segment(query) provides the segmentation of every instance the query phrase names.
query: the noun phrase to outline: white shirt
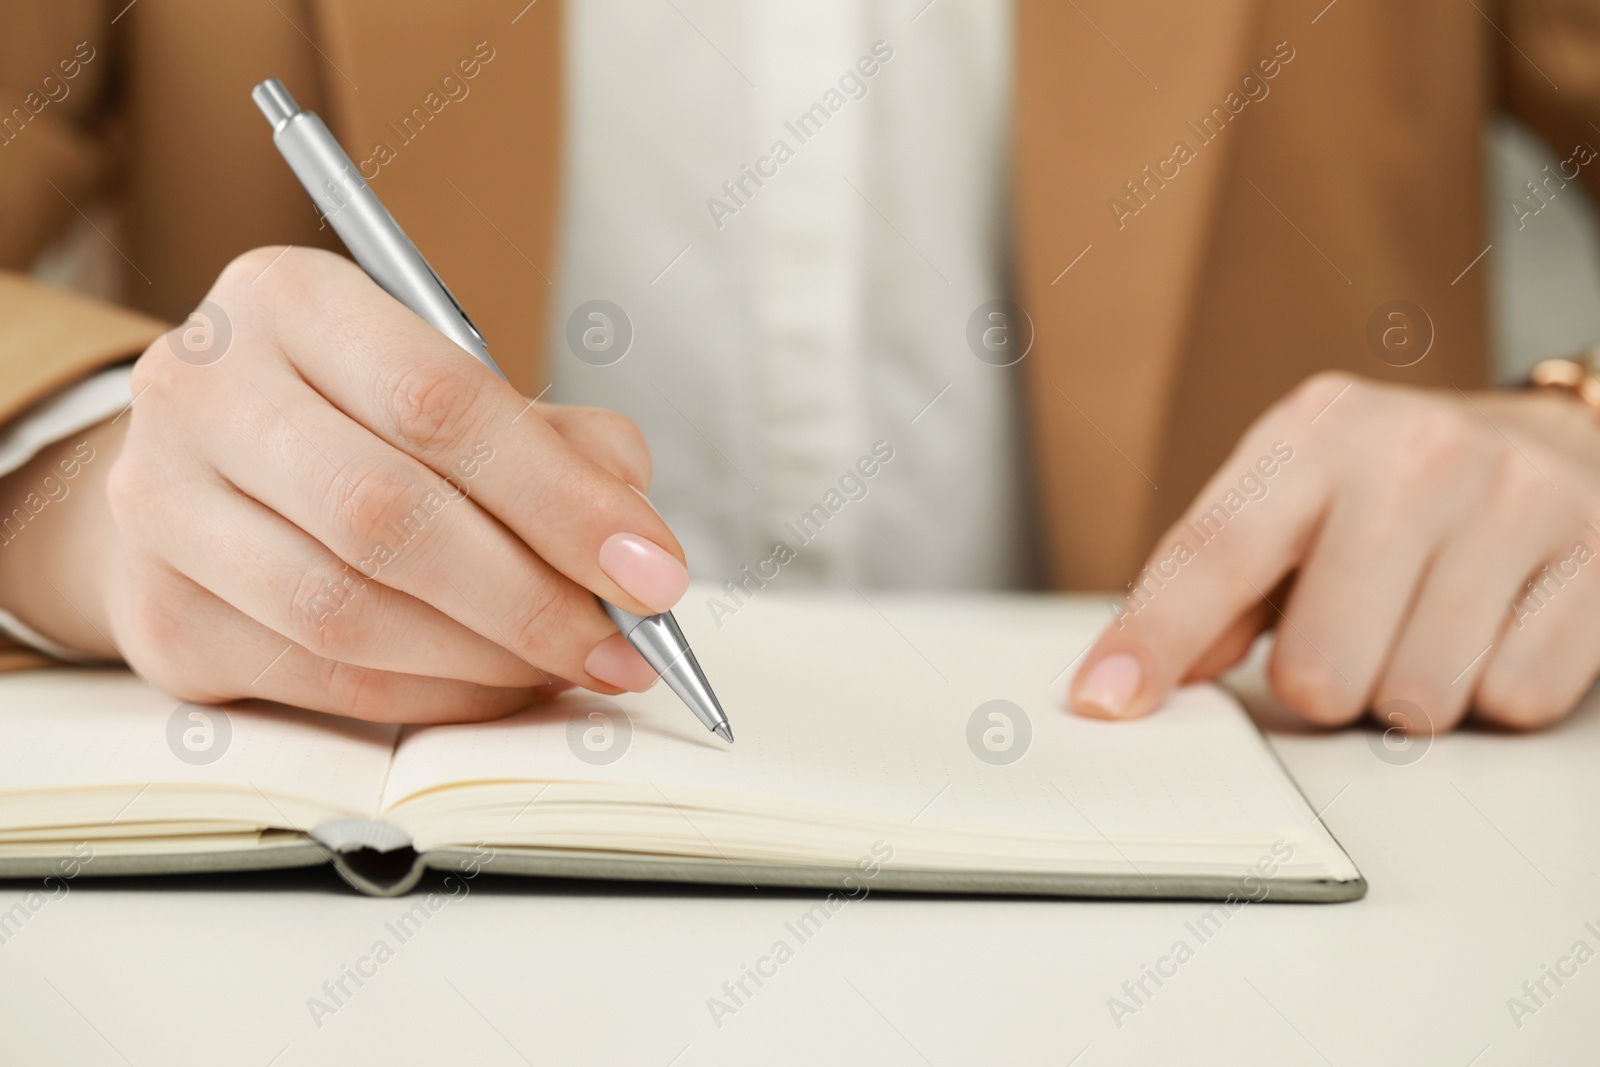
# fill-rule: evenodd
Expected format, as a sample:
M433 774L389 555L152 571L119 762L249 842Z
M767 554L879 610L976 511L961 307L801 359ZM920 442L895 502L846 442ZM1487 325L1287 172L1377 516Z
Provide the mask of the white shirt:
M553 400L620 409L643 427L656 461L651 499L681 539L694 577L743 587L722 600L734 610L758 583L956 588L1014 587L1030 579L1015 392L1018 370L983 363L967 346L968 320L980 305L1005 296L1011 7L982 0L813 0L801 3L579 2L567 8L565 200L549 346ZM53 399L0 436L0 475L15 470L42 447L116 413L128 402L126 372L111 371ZM62 651L0 612L0 629L47 652ZM609 300L625 317L584 304Z
M721 584L770 559L779 541L795 553L777 572L779 585L852 582L860 586L1007 587L1029 578L1014 394L1018 369L985 365L968 349L967 320L979 305L1004 296L1011 6L982 0L809 0L805 3L634 3L579 2L569 7L564 226L549 346L554 400L619 409L641 424L655 456L654 502L684 545L693 575ZM619 361L600 367L577 357L568 341L568 319L585 301L610 300L632 320L633 344ZM839 484L879 441L891 454L855 501Z

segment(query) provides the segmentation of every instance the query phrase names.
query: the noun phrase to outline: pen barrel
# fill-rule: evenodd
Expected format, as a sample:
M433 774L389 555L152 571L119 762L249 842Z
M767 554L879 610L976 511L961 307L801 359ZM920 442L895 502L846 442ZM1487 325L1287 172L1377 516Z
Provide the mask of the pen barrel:
M727 723L727 718L671 612L646 617L634 615L601 598L602 607L629 642L707 728L714 731Z
M360 266L383 289L497 374L504 376L487 351L486 343L455 299L364 180L321 119L312 112L299 111L275 126L273 141L322 214Z

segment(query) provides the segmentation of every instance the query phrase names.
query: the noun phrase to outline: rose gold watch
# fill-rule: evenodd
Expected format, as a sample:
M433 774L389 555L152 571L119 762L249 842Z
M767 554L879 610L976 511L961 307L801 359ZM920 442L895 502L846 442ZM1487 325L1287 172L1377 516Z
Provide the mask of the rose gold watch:
M1528 383L1533 387L1559 390L1580 399L1600 422L1600 345L1595 345L1571 356L1544 360L1533 367Z

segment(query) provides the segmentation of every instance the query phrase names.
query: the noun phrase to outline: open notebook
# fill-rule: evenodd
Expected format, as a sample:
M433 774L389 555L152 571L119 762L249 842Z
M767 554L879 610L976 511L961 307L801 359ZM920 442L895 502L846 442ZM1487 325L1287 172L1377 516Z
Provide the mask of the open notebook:
M730 748L709 733L664 689L606 699L580 692L496 723L418 728L359 723L258 702L208 710L185 705L123 672L62 670L0 676L0 877L58 874L66 856L86 875L248 869L334 863L352 884L372 894L405 892L428 866L544 875L930 891L1331 901L1360 897L1366 885L1231 696L1211 686L1186 688L1150 719L1118 724L1081 720L1060 710L1070 666L1106 619L1098 604L1070 598L788 595L768 590L714 625L694 589L677 614L730 716L738 742Z

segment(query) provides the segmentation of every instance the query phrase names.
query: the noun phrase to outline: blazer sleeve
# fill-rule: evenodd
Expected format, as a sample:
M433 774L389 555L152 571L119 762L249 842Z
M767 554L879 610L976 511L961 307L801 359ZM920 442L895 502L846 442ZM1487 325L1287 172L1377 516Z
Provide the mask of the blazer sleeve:
M160 322L124 309L40 284L23 275L43 251L79 217L80 207L103 197L112 165L114 135L109 113L113 80L114 11L96 0L39 0L7 5L4 33L0 33L0 425L56 390L104 366L137 353L165 329Z
M112 139L106 113L112 81L111 15L93 0L41 0L7 5L5 33L0 33L0 198L0 269L26 270L40 251L62 232L81 206L99 194L110 168Z
M1573 170L1592 195L1600 197L1600 53L1600 0L1507 0L1492 20L1496 29L1487 31L1491 47L1497 49L1502 101L1515 116L1543 138L1560 161L1573 160L1562 169L1569 180ZM1588 161L1574 152L1584 145Z
M133 358L169 328L159 320L70 291L52 287L14 273L0 272L0 424L7 423L42 399L104 367Z

